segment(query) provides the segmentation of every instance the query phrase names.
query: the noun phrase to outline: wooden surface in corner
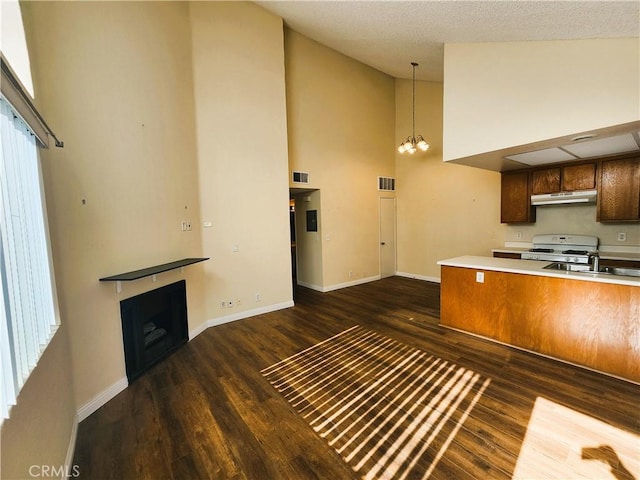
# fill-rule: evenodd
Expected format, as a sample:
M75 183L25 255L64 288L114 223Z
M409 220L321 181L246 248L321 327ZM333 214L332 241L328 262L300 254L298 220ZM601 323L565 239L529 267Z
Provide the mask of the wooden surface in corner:
M452 267L442 267L441 300L441 324L480 335L522 348L585 366L635 381L640 381L640 288L636 287L558 278L485 271L484 283L476 283L476 269Z

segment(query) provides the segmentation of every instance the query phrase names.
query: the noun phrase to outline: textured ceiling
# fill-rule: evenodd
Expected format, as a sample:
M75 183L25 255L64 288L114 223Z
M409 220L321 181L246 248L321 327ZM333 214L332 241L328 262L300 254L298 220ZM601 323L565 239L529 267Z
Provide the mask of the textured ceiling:
M411 78L411 60L420 63L415 75L419 80L442 81L444 43L582 39L636 37L640 35L640 1L542 1L517 0L513 1L456 0L428 1L260 1L254 2L283 18L288 27L342 53L397 78Z

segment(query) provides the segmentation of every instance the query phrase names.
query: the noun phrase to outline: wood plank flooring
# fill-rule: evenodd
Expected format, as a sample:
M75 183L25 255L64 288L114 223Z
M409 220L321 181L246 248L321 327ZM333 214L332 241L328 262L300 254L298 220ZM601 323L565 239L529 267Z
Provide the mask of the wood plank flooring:
M210 328L160 363L79 425L74 462L85 479L353 479L360 478L261 375L261 370L353 326L358 325L471 370L492 380L428 477L435 479L582 478L640 479L637 473L640 453L640 386L439 327L439 285L400 277L393 277L324 294L303 288L296 289L296 307Z

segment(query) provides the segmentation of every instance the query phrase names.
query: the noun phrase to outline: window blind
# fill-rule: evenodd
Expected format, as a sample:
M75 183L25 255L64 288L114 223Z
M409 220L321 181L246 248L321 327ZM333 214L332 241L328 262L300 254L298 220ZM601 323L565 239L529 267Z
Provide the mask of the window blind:
M17 395L55 332L58 324L48 238L40 165L35 136L5 98L0 97L0 128L2 144L0 157L0 331L0 419L8 417L10 407L15 404Z

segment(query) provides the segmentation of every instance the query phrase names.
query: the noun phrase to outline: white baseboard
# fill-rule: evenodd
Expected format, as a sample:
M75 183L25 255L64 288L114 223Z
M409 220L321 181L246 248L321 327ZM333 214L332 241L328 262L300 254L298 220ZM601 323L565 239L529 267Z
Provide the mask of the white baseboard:
M323 291L328 292L340 289L358 285L367 283L382 279L379 274L375 276L358 279L344 283L336 284L324 287Z
M191 340L208 328L214 326L246 318L287 308L294 306L294 301L289 301L240 312L209 320L189 332L189 339ZM128 386L128 379L125 377L119 380L97 395L91 400L82 406L77 412L77 417L75 421L73 443L75 448L75 436L77 428L77 423L81 422L122 391ZM73 450L70 444L70 448L71 462L72 460Z
M273 304L258 308L235 313L211 319L206 322L206 328L219 325L231 322L279 310L295 306L293 300L289 300L289 301Z
M317 291L322 292L324 292L323 287L318 285L312 284L298 280L296 281L297 285Z
M403 272L396 272L396 275L402 277L422 280L431 282L440 283L441 279L438 277L433 277Z
M325 287L307 283L302 281L297 281L298 285L318 291L324 293L340 289L367 283L381 279L380 275L358 279L348 282L326 286Z
M192 330L189 331L189 341L190 341L208 328L209 326L207 321L205 321L197 327Z
M75 451L78 427L79 421L77 413L74 417L67 453L65 459L65 476L61 479L64 480L69 476L73 476L77 469L73 467L73 462Z
M122 391L128 386L128 379L125 377L119 380L97 395L91 400L82 406L77 413L77 421L81 422Z

